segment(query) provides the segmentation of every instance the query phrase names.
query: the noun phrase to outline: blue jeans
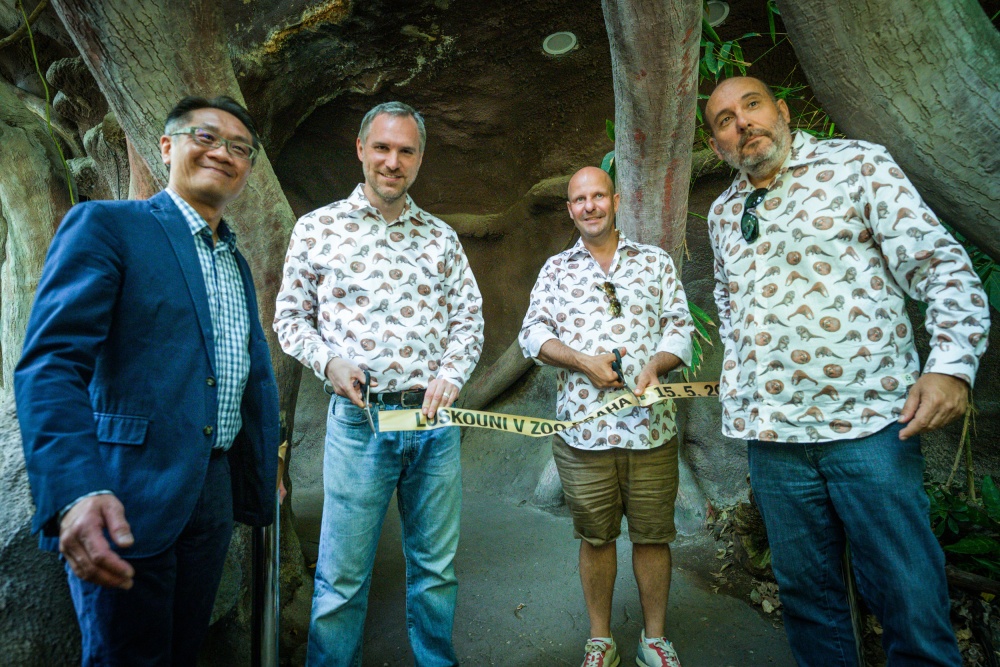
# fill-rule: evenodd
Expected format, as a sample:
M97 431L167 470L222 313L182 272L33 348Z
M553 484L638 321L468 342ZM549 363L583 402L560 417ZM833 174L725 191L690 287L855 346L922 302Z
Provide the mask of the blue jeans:
M889 667L927 665L959 667L962 663L949 617L950 605L944 569L944 555L929 525L929 502L922 484L924 462L918 437L899 441L900 425L894 424L866 438L813 444L749 441L749 465L753 492L765 522L772 555L772 566L779 586L787 635L798 665L824 667L857 665L855 643L841 565L846 538L849 542L859 593L884 627L883 642Z
M453 562L458 544L461 500L460 433L456 426L430 431L372 433L363 410L336 394L330 401L324 459L324 504L308 645L307 666L361 665L363 631L373 564L382 525L392 493L396 490L402 527L403 549L406 561L407 629L416 664L420 667L457 666L452 637L457 591ZM373 410L376 427L379 419Z

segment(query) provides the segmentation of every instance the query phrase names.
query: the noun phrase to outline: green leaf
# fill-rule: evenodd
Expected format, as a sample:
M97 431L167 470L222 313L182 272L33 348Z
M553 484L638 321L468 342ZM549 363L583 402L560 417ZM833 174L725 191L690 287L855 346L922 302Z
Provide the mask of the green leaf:
M607 135L611 141L615 141L615 122L609 119L606 119L606 131Z
M601 169L610 174L613 167L615 152L616 151L612 150L607 153L604 157L601 164Z
M1000 492L997 488L991 477L988 475L983 477L981 484L981 492L983 505L989 518L995 521L1000 521Z
M952 545L945 546L944 550L953 553L976 555L992 553L1000 553L1000 542L988 537L979 535L968 535Z
M703 351L700 342L697 338L692 338L692 362L691 367L693 369L701 364L702 357Z
M722 44L722 40L711 25L709 23L706 16L703 14L702 27L702 36L715 44Z
M728 60L733 48L733 42L726 42L720 47L719 54L719 58L724 60Z
M698 320L709 326L715 326L715 324L707 313L696 304L688 300L688 306L693 318Z
M717 74L719 64L716 58L714 46L708 46L705 50L702 60L710 73Z

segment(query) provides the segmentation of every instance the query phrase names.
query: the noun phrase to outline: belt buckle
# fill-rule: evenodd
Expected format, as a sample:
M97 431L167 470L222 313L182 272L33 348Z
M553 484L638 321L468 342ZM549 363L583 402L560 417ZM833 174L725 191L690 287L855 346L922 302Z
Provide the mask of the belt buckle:
M413 395L415 398L420 392L419 388L400 392L400 406L404 408L413 408L421 406L423 401L423 397L411 404L407 403L407 397Z

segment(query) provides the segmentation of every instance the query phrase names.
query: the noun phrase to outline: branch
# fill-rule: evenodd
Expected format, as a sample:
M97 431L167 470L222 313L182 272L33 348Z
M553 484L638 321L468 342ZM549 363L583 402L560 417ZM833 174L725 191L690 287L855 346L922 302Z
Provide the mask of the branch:
M49 0L40 0L38 4L32 12L25 24L20 26L14 33L0 40L0 50L19 41L27 34L28 27L35 22L45 8L48 6ZM18 4L22 3L18 0Z

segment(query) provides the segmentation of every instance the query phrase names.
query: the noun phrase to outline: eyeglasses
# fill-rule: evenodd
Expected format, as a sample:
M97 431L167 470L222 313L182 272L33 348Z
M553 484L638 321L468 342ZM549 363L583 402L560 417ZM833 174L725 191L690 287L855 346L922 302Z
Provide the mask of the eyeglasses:
M228 153L235 158L241 159L253 162L258 150L251 145L238 141L223 138L208 130L198 127L191 127L173 132L168 136L189 135L198 144L207 148L214 149L224 145Z
M610 302L608 311L613 319L622 315L621 305L616 295L616 290L614 284L608 281L598 286L606 295Z
M748 243L752 243L758 238L759 230L759 221L754 211L759 204L763 201L769 191L765 188L759 188L752 191L745 201L743 213L740 224L743 237Z

